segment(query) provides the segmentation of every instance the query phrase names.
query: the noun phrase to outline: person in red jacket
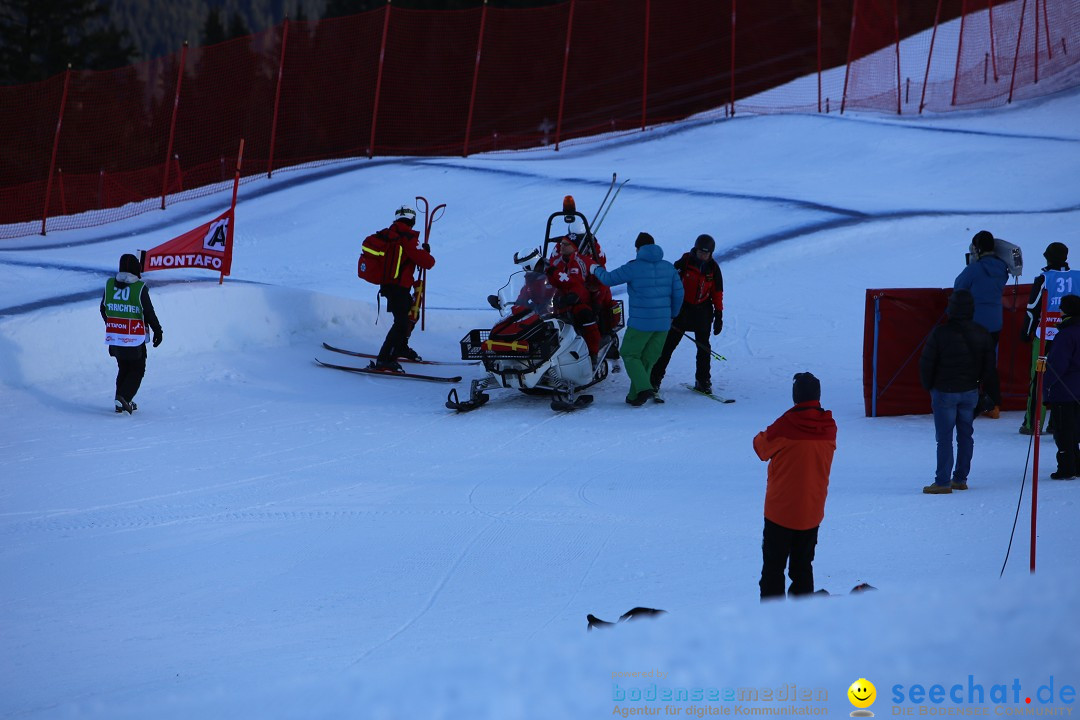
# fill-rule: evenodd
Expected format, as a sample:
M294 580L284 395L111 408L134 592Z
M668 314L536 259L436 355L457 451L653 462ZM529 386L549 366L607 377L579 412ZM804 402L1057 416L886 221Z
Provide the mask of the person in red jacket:
M387 334L376 360L372 365L375 369L399 372L403 370L395 358L404 357L419 359L418 354L407 345L412 326L409 316L413 301L411 291L416 281L415 274L417 267L427 270L434 266L435 260L430 253L430 247L426 242L420 245L419 234L414 228L416 214L413 208L402 205L395 213L395 219L391 226L379 232L391 243L399 243L402 250L402 258L400 266L395 265L390 278L380 286L380 294L387 300L387 311L392 314L394 321Z
M795 374L793 381L793 406L764 431L754 436L753 447L760 459L769 462L764 510L763 563L759 585L761 599L784 596L784 571L786 566L792 583L787 592L791 596L812 594L814 590L813 567L819 525L823 518L832 461L836 446L836 425L830 411L820 408L820 381L809 372Z
M697 350L696 359L695 390L706 393L712 393L711 374L711 348L709 331L718 336L723 326L723 280L721 271L713 256L715 241L710 235L702 234L696 239L694 247L674 263L684 286L684 300L678 316L674 320L660 355L651 372L651 383L658 392L673 353L686 332L693 332Z
M578 254L578 246L568 235L559 239L559 253L552 258L545 271L551 285L556 291L556 305L562 308L561 312L569 316L588 347L589 353L595 364L600 344L600 333L597 325L596 314L590 302L591 296L587 283L594 262L591 258Z

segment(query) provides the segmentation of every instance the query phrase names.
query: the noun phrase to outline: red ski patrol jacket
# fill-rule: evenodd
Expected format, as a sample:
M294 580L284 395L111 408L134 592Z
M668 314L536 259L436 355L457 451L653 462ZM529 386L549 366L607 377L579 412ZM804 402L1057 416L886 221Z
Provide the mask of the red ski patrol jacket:
M690 305L699 305L710 300L716 310L723 310L723 278L718 264L711 258L704 263L698 263L692 251L686 253L673 264L679 273L684 287L684 303Z
M575 252L568 257L557 255L551 261L546 270L550 284L556 289L558 297L564 297L571 292L577 294L580 303L588 303L591 295L586 283L591 276L591 271L594 261Z
M388 284L401 286L408 289L412 289L415 283L415 272L417 267L427 270L432 268L435 263L434 257L420 246L418 232L402 221L395 221L390 227L382 231L388 241L400 243L404 254L403 262L400 273L397 278L390 280Z

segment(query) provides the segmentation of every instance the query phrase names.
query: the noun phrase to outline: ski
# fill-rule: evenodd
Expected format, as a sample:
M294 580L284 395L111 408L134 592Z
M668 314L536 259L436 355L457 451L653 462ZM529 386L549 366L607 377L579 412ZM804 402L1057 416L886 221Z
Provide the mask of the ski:
M695 393L709 398L715 401L726 404L734 403L736 399L717 395L712 393L706 393L696 389L694 385L687 383L683 383L683 386Z
M404 372L398 372L386 370L379 370L369 367L365 368L327 363L316 358L315 362L322 367L375 376L389 377L446 383L456 383L462 380L461 376L448 377Z
M417 360L402 357L396 358L398 362L426 365L479 365L480 361L445 361L423 360ZM373 359L377 359L378 355L374 354L351 350L340 348L324 342L322 344L325 349L338 353L352 356Z

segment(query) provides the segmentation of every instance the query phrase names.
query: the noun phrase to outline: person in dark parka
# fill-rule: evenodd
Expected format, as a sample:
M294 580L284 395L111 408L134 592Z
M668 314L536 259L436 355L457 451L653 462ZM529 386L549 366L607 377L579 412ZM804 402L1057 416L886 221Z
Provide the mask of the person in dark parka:
M1060 306L1062 319L1047 358L1044 380L1044 397L1053 415L1053 435L1057 450L1057 470L1049 476L1053 479L1071 479L1080 474L1080 296L1067 295L1061 298Z
M995 371L993 344L988 330L972 320L976 303L968 290L954 290L947 306L947 322L934 328L923 350L919 366L921 384L931 395L937 445L937 460L934 484L924 487L923 492L929 494L948 494L954 490L966 490L973 453L973 421L981 384L983 388L989 387ZM953 441L954 430L956 437L956 460L954 468Z
M120 259L117 275L107 281L99 309L106 326L106 342L109 346L109 354L117 361L118 371L115 384L114 408L117 413L124 412L133 413L138 407L133 401L141 385L145 372L147 355L146 344L148 338L147 325L153 332L152 345L157 348L163 340L162 329L151 300L149 290L141 276L141 263L134 254L124 254Z

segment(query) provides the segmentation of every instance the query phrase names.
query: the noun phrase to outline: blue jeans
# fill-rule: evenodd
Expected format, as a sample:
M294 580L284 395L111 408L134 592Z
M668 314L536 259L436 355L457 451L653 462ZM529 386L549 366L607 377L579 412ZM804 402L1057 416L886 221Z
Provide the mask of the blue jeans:
M973 454L973 424L975 407L979 396L978 390L962 392L946 392L931 390L931 395L937 446L937 462L935 480L936 485L949 485L950 481L957 482L967 482ZM953 436L955 428L957 450L955 470L953 466Z

